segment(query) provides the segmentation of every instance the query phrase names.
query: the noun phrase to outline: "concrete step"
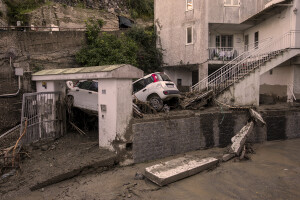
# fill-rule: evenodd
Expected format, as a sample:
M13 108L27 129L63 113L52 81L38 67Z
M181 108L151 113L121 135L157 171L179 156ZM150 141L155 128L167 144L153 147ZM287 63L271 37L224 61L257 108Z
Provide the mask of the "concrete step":
M175 159L159 164L151 166L145 169L145 176L153 182L160 186L163 186L174 182L179 180L196 174L202 171L210 168L217 165L216 164L220 161L218 159L210 157L208 158L202 159L194 157L190 157L186 156L187 157L182 157Z

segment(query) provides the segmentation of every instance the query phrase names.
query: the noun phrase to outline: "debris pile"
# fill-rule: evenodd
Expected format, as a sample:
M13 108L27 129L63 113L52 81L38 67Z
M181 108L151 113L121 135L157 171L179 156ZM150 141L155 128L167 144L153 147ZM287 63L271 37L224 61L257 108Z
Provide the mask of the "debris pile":
M182 100L180 105L182 109L191 109L196 110L208 104L212 100L213 96L213 92L214 91L210 90L209 91L201 93L199 92L192 92L185 94L185 95Z

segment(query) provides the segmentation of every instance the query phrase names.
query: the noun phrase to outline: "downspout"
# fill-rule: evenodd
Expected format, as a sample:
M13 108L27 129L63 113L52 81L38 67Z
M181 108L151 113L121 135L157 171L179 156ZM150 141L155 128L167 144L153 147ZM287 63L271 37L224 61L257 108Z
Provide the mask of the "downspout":
M21 80L19 75L18 77L18 91L16 93L10 94L4 94L0 95L0 98L10 97L14 97L18 95L20 93L21 87ZM10 55L10 67L12 67L12 59Z
M21 88L21 78L22 77L18 76L18 91L15 93L10 94L6 94L0 95L0 98L9 97L13 97L17 96L20 92Z

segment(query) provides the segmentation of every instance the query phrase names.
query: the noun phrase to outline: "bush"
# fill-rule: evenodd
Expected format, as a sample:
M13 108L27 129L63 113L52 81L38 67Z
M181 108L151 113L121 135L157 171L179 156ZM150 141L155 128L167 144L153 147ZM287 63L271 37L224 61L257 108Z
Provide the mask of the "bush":
M86 30L87 46L81 49L76 55L76 60L80 65L85 66L112 65L110 64L130 64L137 67L141 69L146 73L157 71L161 71L161 67L163 63L162 58L162 53L161 49L156 49L156 35L154 31L154 27L143 28L139 27L135 27L128 30L125 34L123 33L119 36L114 35L106 33L104 33L99 36L100 28L104 24L98 21L98 25L95 21L86 21L87 32Z
M24 15L25 14L29 12L38 7L44 3L44 0L4 0L8 8L7 15L9 19L9 23L15 25L17 21L23 21L25 24L28 23L28 16Z
M154 0L125 0L127 1L127 5L130 10L131 14L131 17L136 18L149 18L153 19L154 15Z
M94 41L84 48L79 51L76 56L76 60L80 65L87 66L109 65L114 64L127 64L136 65L136 56L138 47L134 41L126 38L124 34L119 37L111 34L104 33Z

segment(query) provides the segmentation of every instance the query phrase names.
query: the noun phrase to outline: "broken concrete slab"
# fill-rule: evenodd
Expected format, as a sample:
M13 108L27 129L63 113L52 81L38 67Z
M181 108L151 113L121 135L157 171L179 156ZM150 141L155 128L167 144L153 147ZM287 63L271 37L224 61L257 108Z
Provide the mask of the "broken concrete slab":
M249 109L250 114L252 118L254 118L256 122L259 122L263 124L264 126L266 123L263 119L261 115L259 113L252 109Z
M196 174L202 171L210 168L214 166L218 163L218 159L210 157L209 158L201 159L194 157L181 157L176 159L175 159L159 164L154 165L149 167L145 169L145 176L153 182L160 186L163 186L179 180Z
M254 124L252 121L250 122L239 131L241 132L238 133L231 139L232 143L231 148L231 152L236 154L238 157L249 135L252 132Z
M228 161L234 157L235 157L235 154L231 154L233 153L229 154L224 154L222 158L222 159L223 162L227 162Z

